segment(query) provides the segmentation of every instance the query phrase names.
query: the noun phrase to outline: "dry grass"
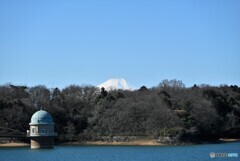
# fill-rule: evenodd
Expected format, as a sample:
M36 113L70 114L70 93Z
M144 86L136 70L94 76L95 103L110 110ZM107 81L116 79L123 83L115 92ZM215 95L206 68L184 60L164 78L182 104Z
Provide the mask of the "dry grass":
M24 147L31 146L29 144L25 143L16 143L12 142L14 143L0 143L0 147Z
M133 145L142 146L154 146L165 145L163 144L157 143L156 140L134 140L136 141L122 142L116 142L118 141L111 142L95 141L89 141L80 143L78 142L73 142L65 143L62 145L121 145L119 146L124 145L131 145L135 146Z

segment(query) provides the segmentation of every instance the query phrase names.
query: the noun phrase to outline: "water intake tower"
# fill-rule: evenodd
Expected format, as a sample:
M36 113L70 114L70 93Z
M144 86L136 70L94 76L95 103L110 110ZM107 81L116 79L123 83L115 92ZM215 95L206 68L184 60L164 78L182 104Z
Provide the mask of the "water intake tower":
M48 112L43 110L39 110L33 114L31 118L31 122L29 123L30 127L30 130L27 130L27 137L28 137L32 140L30 141L31 147L31 149L46 148L53 148L54 144L54 136L58 135L56 134L58 133L54 132L54 124L53 120L51 116Z

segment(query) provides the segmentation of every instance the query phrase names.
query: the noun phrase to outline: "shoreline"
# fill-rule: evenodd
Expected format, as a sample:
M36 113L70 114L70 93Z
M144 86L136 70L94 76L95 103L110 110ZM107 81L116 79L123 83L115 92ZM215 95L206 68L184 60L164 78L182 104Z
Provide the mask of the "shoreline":
M240 142L240 138L235 139L231 138L220 138L219 141L222 142Z
M71 142L59 143L55 145L57 146L167 146L171 144L168 144L158 143L157 140L149 139L150 140L145 139L147 140L138 140L126 142L116 142L118 141L111 142L95 141L77 142ZM8 143L0 143L0 148L14 147L30 147L30 144L28 143L15 142L12 142ZM218 141L218 143L238 142L240 142L240 137L239 139L225 138L220 138ZM213 142L202 142L204 143L199 143L202 144L208 144ZM173 146L179 146L177 145L170 145ZM198 144L192 143L193 144L197 145ZM185 144L188 145L192 145L190 144Z
M30 148L30 144L21 142L12 142L8 143L0 143L0 148L3 147L7 147L5 148L10 147L28 147L29 146Z
M68 145L72 146L70 145L75 145L92 146L96 145L96 146L100 145L98 146L163 146L168 144L165 144L159 143L155 140L134 140L136 141L123 142L119 142L115 141L111 142L98 141L94 141L78 142L71 142L61 143L57 145L61 145L65 146L64 145L68 146Z

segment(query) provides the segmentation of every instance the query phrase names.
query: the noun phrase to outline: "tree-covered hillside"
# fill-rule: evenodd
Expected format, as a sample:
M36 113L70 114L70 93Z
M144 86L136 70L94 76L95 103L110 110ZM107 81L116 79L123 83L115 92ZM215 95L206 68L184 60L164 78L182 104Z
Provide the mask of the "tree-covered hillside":
M99 89L92 86L85 86L71 85L61 90L57 88L49 89L41 85L33 87L17 86L8 84L0 86L0 127L4 127L14 129L25 133L29 128L29 124L32 114L41 108L50 112L55 122L58 135L57 139L60 141L69 141L104 140L104 138L111 138L115 136L126 136L150 138L159 138L165 136L173 137L180 142L194 142L210 140L214 140L222 137L235 138L240 136L240 87L236 86L222 86L216 87L204 85L200 86L195 85L187 89L181 81L173 80L164 80L157 86L149 89L144 86L137 90L131 91L123 91L121 90L108 92L103 89ZM5 129L0 129L0 133L11 133Z

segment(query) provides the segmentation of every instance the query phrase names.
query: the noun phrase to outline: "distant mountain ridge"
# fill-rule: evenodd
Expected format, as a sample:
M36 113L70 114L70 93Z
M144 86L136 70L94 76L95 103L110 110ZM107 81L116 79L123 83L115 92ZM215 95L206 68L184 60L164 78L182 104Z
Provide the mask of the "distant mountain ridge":
M106 91L107 90L108 91L121 89L124 90L131 90L131 89L128 84L126 80L122 78L118 79L119 78L113 78L115 79L110 79L103 83L97 86L100 88L104 87Z

